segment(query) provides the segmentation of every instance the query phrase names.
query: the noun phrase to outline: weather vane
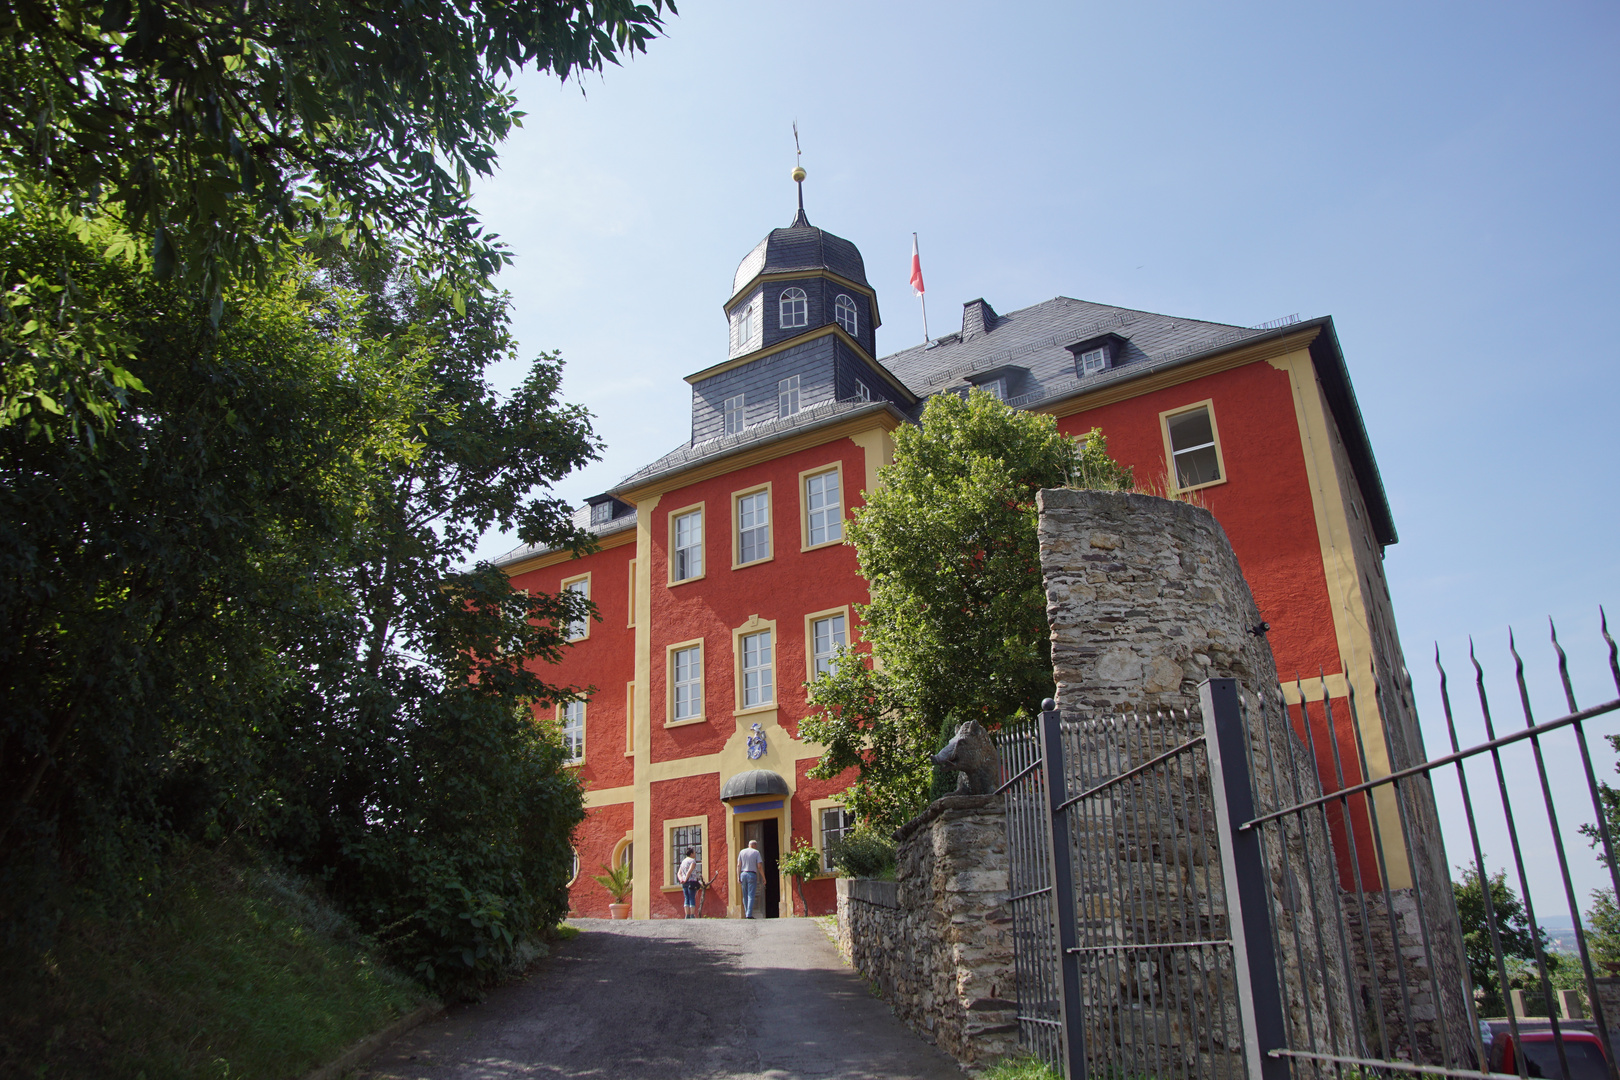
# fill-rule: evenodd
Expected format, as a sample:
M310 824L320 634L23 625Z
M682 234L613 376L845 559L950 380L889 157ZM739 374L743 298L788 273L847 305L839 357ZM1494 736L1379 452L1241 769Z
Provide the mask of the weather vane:
M795 143L796 157L796 163L791 175L798 187L799 217L804 218L803 190L802 185L807 174L801 164L802 154L796 120L791 124Z

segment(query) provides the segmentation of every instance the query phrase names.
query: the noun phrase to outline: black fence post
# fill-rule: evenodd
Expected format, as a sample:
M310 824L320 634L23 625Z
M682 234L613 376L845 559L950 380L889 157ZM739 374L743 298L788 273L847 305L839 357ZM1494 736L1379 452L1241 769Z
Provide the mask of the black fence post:
M1048 821L1050 826L1053 911L1056 922L1058 948L1060 1012L1063 1022L1063 1065L1066 1080L1086 1080L1087 1074L1079 981L1079 959L1075 949L1077 942L1077 923L1066 809L1059 809L1067 799L1063 749L1060 726L1061 716L1053 699L1045 699L1042 705L1042 743L1043 767L1049 799Z
M1216 820L1247 1068L1251 1080L1287 1080L1290 1071L1284 1059L1270 1056L1270 1051L1286 1049L1286 1038L1271 927L1270 890L1262 859L1260 830L1240 828L1256 816L1243 720L1236 679L1208 679L1199 686Z

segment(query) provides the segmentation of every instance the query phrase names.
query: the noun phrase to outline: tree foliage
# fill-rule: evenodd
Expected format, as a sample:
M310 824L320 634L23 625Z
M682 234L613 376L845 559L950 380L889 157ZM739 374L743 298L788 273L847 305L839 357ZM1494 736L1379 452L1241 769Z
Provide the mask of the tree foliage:
M1510 983L1524 965L1535 961L1538 945L1544 951L1550 948L1544 931L1530 926L1523 902L1505 880L1505 871L1499 871L1487 878L1489 903L1476 868L1463 868L1461 880L1452 883L1470 975L1484 1015L1502 1015L1507 1008L1491 931L1491 920L1495 923L1496 941L1500 943L1501 959L1507 970ZM1549 969L1557 968L1557 957L1547 954Z
M88 235L48 209L20 210L0 222L0 258L7 267L65 265L104 329L129 343L128 372L141 383L96 439L32 439L23 425L0 427L0 920L8 930L49 923L68 886L124 904L141 902L171 838L239 839L310 872L408 967L441 986L484 978L521 954L527 938L565 913L570 831L584 812L557 736L531 709L572 694L535 673L564 646L560 626L589 612L579 597L519 594L494 567L459 568L485 526L517 527L528 541L564 546L585 541L545 486L596 453L586 415L556 401L561 363L542 356L516 394L498 398L483 373L512 354L505 297L476 295L464 320L437 293L412 291L390 261L288 260L271 286L231 288L217 327L205 299L175 282L159 282L102 241L118 224L98 221Z
M1044 586L1040 568L1035 492L1071 484L1127 489L1131 473L1109 460L1103 435L1094 429L1081 444L1057 431L1053 417L1010 409L981 391L966 398L941 394L928 402L919 425L897 431L894 461L881 472L879 490L867 493L848 530L872 599L859 609L861 635L874 662L842 661L811 685L812 713L800 730L826 749L812 776L833 777L852 767L860 773L847 797L861 819L896 826L923 808L933 782L932 755L942 729L972 719L994 728L1012 716L1031 713L1054 691Z
M0 4L0 209L22 199L52 205L82 241L93 228L108 253L134 258L160 279L177 278L211 302L214 322L223 317L226 287L235 276L265 284L287 248L314 234L372 251L403 248L411 265L460 305L508 258L497 236L483 232L469 203L471 179L492 171L497 146L522 119L506 80L528 65L568 79L637 53L661 29L666 0L527 0L504 4L435 0L378 6L343 0L220 4L173 0L8 0ZM0 426L20 422L52 433L106 425L132 389L127 347L73 276L74 264L58 262L8 268L0 341Z

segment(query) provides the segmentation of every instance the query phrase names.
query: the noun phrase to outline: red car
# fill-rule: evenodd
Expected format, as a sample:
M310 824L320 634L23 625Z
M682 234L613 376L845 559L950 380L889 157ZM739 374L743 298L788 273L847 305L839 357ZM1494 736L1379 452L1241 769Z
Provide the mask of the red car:
M1590 1031L1565 1029L1561 1030L1565 1060L1569 1071L1566 1079L1560 1066L1559 1055L1551 1029L1526 1030L1521 1028L1517 1042L1508 1031L1498 1033L1491 1045L1492 1072L1514 1074L1519 1072L1519 1055L1523 1055L1526 1076L1551 1080L1610 1080L1612 1075L1601 1041Z

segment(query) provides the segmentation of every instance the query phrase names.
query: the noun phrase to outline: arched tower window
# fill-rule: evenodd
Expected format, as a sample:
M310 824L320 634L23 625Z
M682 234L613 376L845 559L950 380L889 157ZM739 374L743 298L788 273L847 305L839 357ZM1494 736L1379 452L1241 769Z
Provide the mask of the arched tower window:
M795 287L785 290L780 296L780 328L806 327L808 320L808 309L807 296L804 290Z
M855 303L851 297L841 293L835 300L835 317L838 325L852 336L856 336L858 332L858 310Z

